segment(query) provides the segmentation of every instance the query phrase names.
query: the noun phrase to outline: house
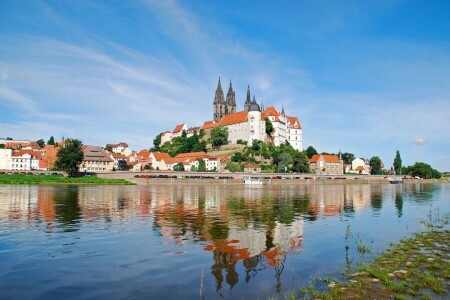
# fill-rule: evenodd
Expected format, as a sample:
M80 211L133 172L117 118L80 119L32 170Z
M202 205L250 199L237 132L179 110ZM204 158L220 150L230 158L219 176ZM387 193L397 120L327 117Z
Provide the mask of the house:
M151 152L149 157L151 162L151 165L154 170L169 170L169 168L167 164L172 158L168 153L156 152Z
M183 131L187 131L187 125L185 124L181 124L177 125L173 131L173 137L179 137L181 136Z
M285 143L286 141L286 119L284 113L280 114L273 106L269 106L263 111L262 115L262 119L265 120L266 118L270 120L272 124L273 128L273 130L271 134L273 140L273 144L276 146L280 146L280 145Z
M0 149L0 170L10 170L11 165L12 153L12 149Z
M112 171L114 166L114 160L110 156L110 154L101 147L97 146L86 145L82 146L84 157L81 163L80 170L82 172L103 172Z
M352 162L351 172L350 170L349 173L363 174L366 175L370 174L370 165L369 160L364 159L360 158L355 158Z
M41 152L30 150L16 150L12 152L11 161L9 169L12 170L36 170L39 168L39 164L40 158L42 154Z
M110 156L113 160L114 162L113 166L115 170L119 170L120 168L119 164L120 165L123 165L125 161L125 164L127 164L127 157L123 154L111 153Z
M168 142L170 143L172 139L173 135L174 134L170 131L168 130L162 133L161 134L161 139L160 146L161 146Z
M43 149L44 153L41 158L39 162L39 169L42 170L50 170L54 168L57 159L57 155L59 148L54 145L46 145Z
M334 155L316 154L309 161L309 166L311 171L317 174L330 175L343 175L343 163L338 156Z
M261 171L261 167L259 165L252 163L247 163L249 164L245 165L244 170L245 173L260 173Z
M117 144L108 144L105 146L110 147L111 147L111 151L114 153L118 154L122 154L126 156L129 156L132 152L127 143L123 142L121 142Z

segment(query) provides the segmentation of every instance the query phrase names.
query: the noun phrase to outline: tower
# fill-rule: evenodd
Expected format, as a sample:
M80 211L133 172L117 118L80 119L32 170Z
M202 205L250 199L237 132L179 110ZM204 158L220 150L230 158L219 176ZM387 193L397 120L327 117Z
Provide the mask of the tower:
M220 76L219 78L218 85L215 94L214 102L213 103L214 109L214 113L213 118L214 122L219 122L221 119L225 114L225 109L226 105L224 97L224 94L221 85Z
M235 93L233 90L231 81L230 79L230 84L229 89L227 94L226 103L225 114L228 114L236 112L236 108Z
M250 88L248 84L247 95L246 100L244 106L244 111L249 111L249 108L251 103L250 92Z
M249 129L248 127L249 132L248 145L252 145L253 141L256 140L261 140L261 141L265 138L263 138L265 131L265 121L261 119L261 110L259 105L258 105L254 95L253 99L248 108L248 121Z

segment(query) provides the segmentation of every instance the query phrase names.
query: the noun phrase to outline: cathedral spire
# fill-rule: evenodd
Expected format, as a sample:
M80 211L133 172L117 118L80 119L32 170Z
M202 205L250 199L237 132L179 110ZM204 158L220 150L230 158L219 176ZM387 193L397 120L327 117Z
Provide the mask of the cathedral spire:
M251 103L250 90L250 86L248 85L247 91L247 95L246 100L244 106L244 111L248 111L249 109L249 107Z
M230 79L230 84L226 99L226 103L228 111L228 113L232 113L236 111L236 104L235 97L235 93L233 90L231 81Z
M220 76L219 77L218 84L215 95L214 104L219 103L223 103L225 102L223 90L222 91Z

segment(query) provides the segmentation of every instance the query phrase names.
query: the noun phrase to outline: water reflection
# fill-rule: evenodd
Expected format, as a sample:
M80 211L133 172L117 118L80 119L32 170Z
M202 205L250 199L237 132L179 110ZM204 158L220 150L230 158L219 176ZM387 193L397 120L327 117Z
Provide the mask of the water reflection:
M0 222L2 232L13 231L20 227L33 227L35 223L42 224L40 228L50 233L56 233L55 228L64 232L76 232L91 224L101 223L126 227L136 223L151 225L151 231L161 239L161 247L173 246L182 248L179 253L183 253L186 247L198 245L209 259L207 272L214 278L214 291L222 296L225 287L232 289L242 282L248 284L262 272L268 270L274 274L276 290L280 292L287 256L302 253L305 230L305 224L328 218L338 217L353 218L361 212L370 212L372 217L379 217L387 199L393 199L397 218L403 218L404 201L429 202L435 187L420 184L403 186L389 185L296 185L267 187L223 186L156 186L134 187L57 187L35 186L0 186ZM345 255L346 263L350 264L348 246ZM159 255L165 251L159 250Z

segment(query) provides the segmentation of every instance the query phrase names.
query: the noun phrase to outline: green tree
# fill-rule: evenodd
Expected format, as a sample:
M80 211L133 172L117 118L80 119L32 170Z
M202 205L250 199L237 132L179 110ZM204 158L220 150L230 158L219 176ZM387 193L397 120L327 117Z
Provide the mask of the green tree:
M206 164L204 160L203 159L199 159L198 162L199 163L198 167L198 171L200 172L204 172L208 171L206 169Z
M173 167L174 171L185 171L184 165L180 162L181 163L178 163Z
M211 141L212 145L214 148L218 148L219 146L224 145L228 143L228 128L221 126L214 128L211 131Z
M5 147L5 145L4 144L0 144L0 149L4 149Z
M396 155L394 159L394 160L393 164L394 168L396 174L401 174L402 172L402 159L401 159L399 150L397 150Z
M47 144L48 145L55 145L55 141L53 136L51 136L48 141Z
M278 155L278 159L277 168L278 172L285 172L289 169L290 163L291 165L293 161L290 155L286 152L283 152Z
M60 148L57 154L57 159L55 163L56 169L64 171L68 173L69 177L73 177L77 173L84 156L82 148L82 142L77 139L66 139L64 146Z
M45 145L45 143L43 139L40 139L35 142L40 146L38 147L43 148Z
M160 150L161 138L162 134L161 133L157 135L153 141L153 145L154 145L153 149L154 151L158 151Z
M242 171L241 165L238 163L230 161L228 161L226 165L226 169L230 171L231 172L238 172Z
M437 179L441 178L442 174L436 170L434 169L429 165L425 163L421 162L416 162L413 166L409 167L409 174L414 177L419 176L417 177L428 179L435 178Z
M106 151L111 152L112 152L112 147L110 145L106 145L104 148Z
M345 152L347 153L342 153L342 159L344 163L349 164L355 159L355 157L353 153L349 153Z
M369 162L371 169L371 174L374 175L378 175L382 174L382 164L381 159L377 156L375 156L371 158Z
M292 171L297 172L308 173L310 172L309 167L308 159L307 159L306 155L301 152L296 152L293 158Z
M310 159L314 156L312 155L318 154L317 150L312 146L308 146L308 147L305 151L306 156Z
M243 153L237 152L232 156L231 157L231 161L236 162L242 162L244 159L243 155L241 154Z
M273 125L269 118L267 117L266 116L265 121L266 133L269 135L271 135L273 131Z

